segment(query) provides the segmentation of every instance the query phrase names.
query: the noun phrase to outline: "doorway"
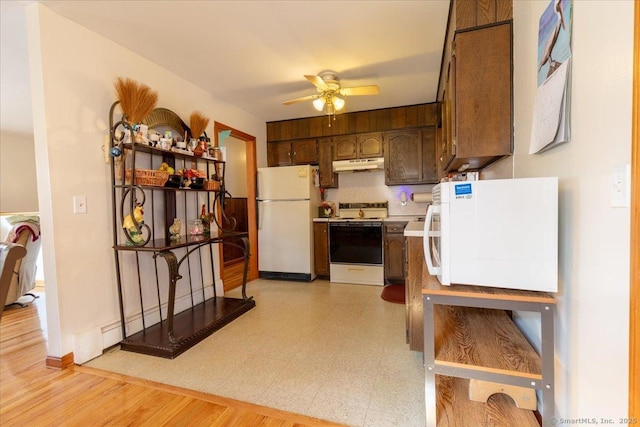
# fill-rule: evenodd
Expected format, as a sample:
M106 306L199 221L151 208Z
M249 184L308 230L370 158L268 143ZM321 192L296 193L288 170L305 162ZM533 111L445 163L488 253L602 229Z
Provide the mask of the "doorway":
M247 282L258 278L258 267L256 251L257 246L256 197L256 185L255 178L257 170L256 149L256 141L255 137L221 123L214 121L214 141L216 146L221 147L226 156L225 185L226 189L233 197L230 203L225 204L225 214L230 217L236 218L236 231L248 231L250 254ZM224 292L228 292L242 284L244 265L242 255L231 245L224 246L219 254L220 276L224 285ZM221 133L228 134L227 138L221 137Z

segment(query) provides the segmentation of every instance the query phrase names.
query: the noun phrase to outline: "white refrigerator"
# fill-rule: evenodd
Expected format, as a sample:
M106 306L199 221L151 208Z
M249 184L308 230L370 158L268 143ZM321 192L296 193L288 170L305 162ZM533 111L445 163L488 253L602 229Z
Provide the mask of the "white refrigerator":
M264 278L309 281L314 280L313 219L317 213L317 209L320 204L320 190L315 186L317 169L309 165L298 165L295 166L259 168L257 172L258 253L258 263L259 275Z

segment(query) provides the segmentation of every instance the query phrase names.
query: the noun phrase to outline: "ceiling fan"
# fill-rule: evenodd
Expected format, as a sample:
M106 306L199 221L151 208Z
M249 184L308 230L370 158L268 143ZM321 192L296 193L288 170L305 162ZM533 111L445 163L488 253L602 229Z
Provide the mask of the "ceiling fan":
M338 80L336 73L332 71L325 71L317 75L305 75L304 77L316 87L318 92L317 94L302 97L283 102L284 106L299 102L313 100L313 105L315 109L321 112L324 108L327 115L335 115L335 112L341 110L345 104L345 100L339 97L363 95L375 95L379 94L379 87L376 85L372 85L346 88L342 88Z

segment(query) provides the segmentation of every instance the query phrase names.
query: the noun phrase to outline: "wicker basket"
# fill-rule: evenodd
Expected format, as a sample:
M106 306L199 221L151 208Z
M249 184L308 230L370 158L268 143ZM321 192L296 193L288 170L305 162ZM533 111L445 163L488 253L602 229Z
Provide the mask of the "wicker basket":
M206 180L204 183L204 189L206 190L215 191L219 190L220 186L220 181L214 180Z
M163 186L169 177L169 173L167 171L157 170L135 169L135 173L134 184L138 185L147 186ZM125 177L127 182L131 182L131 170L127 169L125 172Z

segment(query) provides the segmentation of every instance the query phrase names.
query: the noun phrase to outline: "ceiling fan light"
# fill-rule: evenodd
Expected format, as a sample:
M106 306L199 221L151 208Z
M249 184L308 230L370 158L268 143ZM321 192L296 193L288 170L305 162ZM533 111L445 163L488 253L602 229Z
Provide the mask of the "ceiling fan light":
M321 97L314 100L313 103L314 108L318 111L322 111L324 107L325 101L324 97Z
M344 108L345 103L344 99L339 98L333 95L332 102L335 107L335 110L338 111Z
M326 114L329 115L334 115L336 110L335 109L334 105L330 102L329 101L326 105Z

